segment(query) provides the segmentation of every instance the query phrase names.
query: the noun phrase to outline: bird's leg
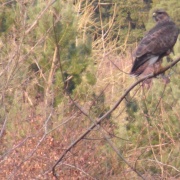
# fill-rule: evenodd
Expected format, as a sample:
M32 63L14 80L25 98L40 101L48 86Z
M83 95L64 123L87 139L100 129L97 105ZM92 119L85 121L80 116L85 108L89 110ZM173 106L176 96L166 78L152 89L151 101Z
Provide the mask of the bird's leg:
M162 59L159 60L159 61L154 64L153 65L153 70L154 72L152 73L156 74L160 72L162 70L160 69L164 69L163 68L161 64L162 64Z
M163 72L164 67L163 69L162 65L162 59L153 65L154 69L154 74L156 74L162 71ZM161 73L159 76L161 78L162 78L165 84L168 84L170 81L169 77L164 74L166 73Z

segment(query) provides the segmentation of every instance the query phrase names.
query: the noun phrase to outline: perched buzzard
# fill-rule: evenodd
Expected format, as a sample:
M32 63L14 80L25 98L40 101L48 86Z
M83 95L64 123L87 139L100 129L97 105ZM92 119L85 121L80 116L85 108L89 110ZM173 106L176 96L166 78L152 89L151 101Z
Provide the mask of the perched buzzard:
M153 14L153 18L155 19L156 23L156 24L144 37L140 42L135 53L135 60L132 68L130 74L138 76L144 72L148 67L153 66L157 63L159 63L163 57L169 55L173 50L173 46L175 45L179 32L178 28L168 15L164 10L156 10Z

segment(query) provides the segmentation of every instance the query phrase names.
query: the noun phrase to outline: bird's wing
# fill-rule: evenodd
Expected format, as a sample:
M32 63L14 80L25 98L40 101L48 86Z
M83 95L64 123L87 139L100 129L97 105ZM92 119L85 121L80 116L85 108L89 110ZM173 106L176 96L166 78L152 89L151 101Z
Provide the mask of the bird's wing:
M178 35L178 30L174 23L168 22L164 24L158 24L146 34L146 35L141 41L137 49L136 54L136 58L138 58L146 54L148 54L158 56L168 51L169 50L171 50L175 43Z

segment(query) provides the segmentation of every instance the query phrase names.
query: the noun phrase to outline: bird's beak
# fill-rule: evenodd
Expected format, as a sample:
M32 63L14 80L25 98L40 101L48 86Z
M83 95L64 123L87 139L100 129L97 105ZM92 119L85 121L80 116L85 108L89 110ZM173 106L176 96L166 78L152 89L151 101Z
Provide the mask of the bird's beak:
M156 15L155 11L153 14L153 17L157 16Z

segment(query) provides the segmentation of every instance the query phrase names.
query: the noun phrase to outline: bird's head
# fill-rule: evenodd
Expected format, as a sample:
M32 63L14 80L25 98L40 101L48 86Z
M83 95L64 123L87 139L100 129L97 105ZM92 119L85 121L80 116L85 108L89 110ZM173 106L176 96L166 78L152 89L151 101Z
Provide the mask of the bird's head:
M170 20L170 18L167 12L163 10L157 10L153 12L153 18L154 18L156 22L160 22L166 20Z

